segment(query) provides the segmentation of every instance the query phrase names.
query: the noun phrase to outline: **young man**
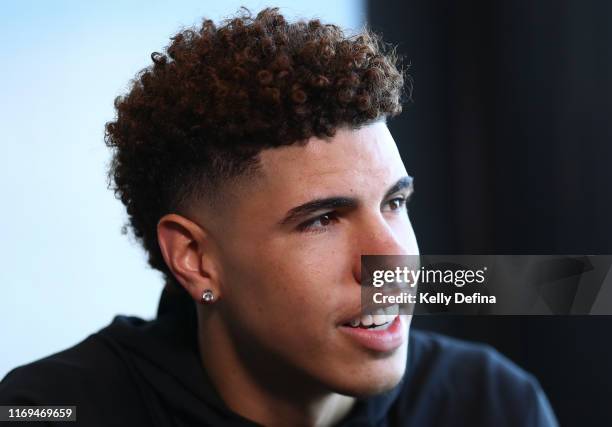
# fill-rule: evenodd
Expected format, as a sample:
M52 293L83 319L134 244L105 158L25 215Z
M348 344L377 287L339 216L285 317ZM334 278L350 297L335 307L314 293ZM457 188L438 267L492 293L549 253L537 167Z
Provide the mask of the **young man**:
M111 173L115 191L127 208L131 228L148 253L150 264L164 273L167 282L155 321L118 315L112 324L72 348L11 371L0 385L0 404L76 405L78 423L90 426L137 425L396 426L548 426L556 422L538 382L489 348L413 331L409 334L410 316L374 317L360 313L361 254L419 254L405 204L414 188L384 120L399 113L403 78L393 58L369 32L348 39L339 28L314 21L288 24L276 9L266 9L253 18L246 14L217 27L211 22L175 35L165 54L152 54L154 65L140 74L127 95L116 100L117 119L107 124L107 143L114 151Z

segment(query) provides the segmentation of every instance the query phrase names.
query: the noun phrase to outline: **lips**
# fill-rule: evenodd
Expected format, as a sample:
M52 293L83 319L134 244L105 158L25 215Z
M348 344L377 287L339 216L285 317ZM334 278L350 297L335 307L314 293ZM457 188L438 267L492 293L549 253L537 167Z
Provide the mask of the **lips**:
M354 343L363 348L378 352L390 352L396 349L402 345L406 337L406 326L401 316L395 315L392 321L387 324L383 324L381 328L375 328L355 327L343 325L339 327L339 330Z

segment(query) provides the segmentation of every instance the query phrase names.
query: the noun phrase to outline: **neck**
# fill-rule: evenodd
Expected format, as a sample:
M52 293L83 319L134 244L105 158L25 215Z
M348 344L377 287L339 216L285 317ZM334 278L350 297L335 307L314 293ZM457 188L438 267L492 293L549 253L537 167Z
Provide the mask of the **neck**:
M345 417L355 404L355 398L334 393L324 389L306 376L285 367L268 357L259 357L255 354L243 355L220 320L213 315L207 316L198 308L198 344L201 361L207 374L221 398L232 411L257 423L268 426L282 426L291 425L308 427L312 426L323 427L332 426Z

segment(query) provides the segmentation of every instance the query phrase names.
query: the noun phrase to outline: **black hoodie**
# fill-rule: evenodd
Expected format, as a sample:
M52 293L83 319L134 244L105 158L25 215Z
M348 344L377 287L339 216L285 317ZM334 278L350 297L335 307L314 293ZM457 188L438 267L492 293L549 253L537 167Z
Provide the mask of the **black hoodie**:
M253 426L258 425L233 412L225 405L206 376L198 355L196 336L196 317L194 305L187 295L163 290L156 319L148 321L132 316L116 316L111 324L73 347L29 364L13 369L0 384L0 405L76 405L77 422L60 424L97 427L128 426ZM343 427L372 426L513 426L557 426L549 404L537 381L491 348L411 329L406 373L402 382L390 392L359 401L339 426ZM43 422L36 422L36 426L51 425Z

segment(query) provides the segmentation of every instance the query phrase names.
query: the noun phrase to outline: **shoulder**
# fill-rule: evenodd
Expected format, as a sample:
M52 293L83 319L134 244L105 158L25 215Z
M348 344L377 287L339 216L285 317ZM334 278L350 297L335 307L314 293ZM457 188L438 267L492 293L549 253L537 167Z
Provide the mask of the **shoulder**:
M443 374L447 382L462 381L465 377L469 377L473 380L480 378L505 382L512 384L530 384L536 380L529 374L489 345L466 341L431 332L413 330L410 337L410 364L419 373L427 372L438 376Z
M108 344L103 336L98 333L94 333L74 346L30 363L14 368L0 381L0 405L77 405L77 416L86 414L91 421L90 425L114 425L112 411L120 412L120 408L126 408L130 405L138 406L139 393L136 386L130 379L130 372L121 356Z
M423 416L449 416L448 425L454 425L451 419L460 420L464 424L477 425L555 426L556 422L545 395L536 379L490 346L456 339L430 332L412 330L409 345L409 357L402 399ZM413 405L415 401L421 401L420 409Z
M59 398L58 395L69 396L76 390L81 393L85 389L96 384L98 378L114 371L111 367L116 365L109 351L94 334L72 347L11 370L0 383L0 396L4 402L10 396L10 400L46 400L50 398Z

